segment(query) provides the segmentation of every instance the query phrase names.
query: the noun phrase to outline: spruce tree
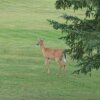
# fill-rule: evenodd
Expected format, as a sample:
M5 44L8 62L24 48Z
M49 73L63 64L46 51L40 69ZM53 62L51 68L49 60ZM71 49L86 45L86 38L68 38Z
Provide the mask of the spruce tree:
M85 8L85 18L83 19L81 19L77 16L72 16L65 14L62 16L65 20L65 23L60 23L56 21L52 20L49 20L50 24L52 25L54 29L58 30L59 28L62 32L66 33L65 35L60 38L63 39L64 39L69 47L66 51L66 52L70 54L71 58L77 61L78 63L79 69L74 71L73 73L83 73L87 74L87 73L92 71L94 69L99 69L100 67L100 1L98 0L56 0L56 1L55 5L56 9L62 9L66 10L68 9L72 9L76 11Z

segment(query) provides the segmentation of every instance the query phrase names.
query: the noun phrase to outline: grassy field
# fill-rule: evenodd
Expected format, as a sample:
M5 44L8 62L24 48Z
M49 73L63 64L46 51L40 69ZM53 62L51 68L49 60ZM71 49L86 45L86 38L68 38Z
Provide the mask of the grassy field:
M55 0L1 0L0 3L0 100L100 100L100 71L93 71L92 76L92 77L81 75L72 75L72 73L76 68L75 69L75 64L68 56L67 61L67 70L65 75L62 74L59 78L56 74L58 72L58 68L59 68L55 62L56 61L51 61L50 66L51 73L49 75L45 72L44 59L40 50L40 48L35 45L38 38L42 38L46 41L45 45L49 47L62 48L66 48L66 46L63 41L62 41L58 39L62 34L58 31L54 30L49 24L46 19L52 19L56 20L63 21L59 16L60 16L64 13L73 14L80 16L82 18L84 17L84 13L85 12L81 11L75 13L71 10L64 11L60 10L56 10L54 7Z

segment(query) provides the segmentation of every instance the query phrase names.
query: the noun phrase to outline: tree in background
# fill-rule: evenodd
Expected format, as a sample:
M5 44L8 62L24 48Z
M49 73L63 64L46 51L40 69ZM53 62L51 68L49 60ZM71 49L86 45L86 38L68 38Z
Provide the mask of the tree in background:
M73 72L76 73L83 73L87 74L87 73L92 71L92 69L99 69L100 67L100 1L98 0L57 0L55 4L56 5L56 9L63 9L65 10L70 9L77 10L85 8L85 18L83 19L78 18L78 16L70 16L65 14L62 16L65 20L65 23L60 23L56 21L52 20L49 20L50 24L52 25L54 29L58 30L59 28L62 32L66 33L65 35L60 38L63 39L64 39L69 47L66 51L67 51L74 60L78 61L78 66L81 67L77 70Z

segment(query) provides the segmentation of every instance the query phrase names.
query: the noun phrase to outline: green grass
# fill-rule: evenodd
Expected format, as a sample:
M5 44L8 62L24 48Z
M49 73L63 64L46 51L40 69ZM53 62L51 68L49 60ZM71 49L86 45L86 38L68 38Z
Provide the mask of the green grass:
M72 75L72 72L76 69L75 64L68 56L67 61L67 70L65 75L61 74L60 78L55 74L58 72L58 68L59 68L56 63L52 60L50 64L50 68L51 72L49 76L45 71L44 60L44 59L40 50L40 48L35 45L38 38L43 38L45 41L46 46L50 47L61 48L66 48L66 46L63 41L59 40L58 38L63 35L60 32L53 29L52 28L47 21L47 19L52 19L62 21L64 20L59 17L60 16L64 13L72 14L80 16L82 18L84 17L84 13L85 12L81 11L74 13L74 11L70 10L65 11L61 10L56 10L54 7L55 0L1 0L0 3L0 100L100 100L100 71L93 71L92 76L92 77L81 75Z

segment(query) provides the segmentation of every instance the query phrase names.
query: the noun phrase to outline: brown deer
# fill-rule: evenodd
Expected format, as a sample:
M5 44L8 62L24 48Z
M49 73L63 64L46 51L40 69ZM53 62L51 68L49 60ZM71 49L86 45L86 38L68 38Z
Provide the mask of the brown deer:
M46 48L44 44L44 40L40 39L39 39L37 43L37 45L39 45L43 54L43 55L45 59L45 66L46 64L47 68L48 75L50 73L49 66L47 66L49 64L49 60L51 59L55 59L58 64L59 64L60 68L59 72L62 68L65 69L65 65L66 59L65 60L66 56L64 50L60 49L58 49Z

